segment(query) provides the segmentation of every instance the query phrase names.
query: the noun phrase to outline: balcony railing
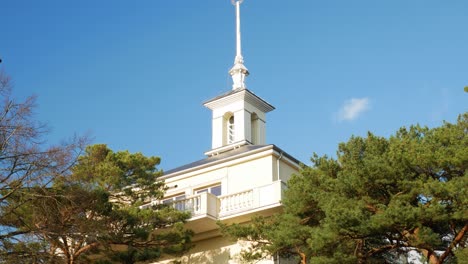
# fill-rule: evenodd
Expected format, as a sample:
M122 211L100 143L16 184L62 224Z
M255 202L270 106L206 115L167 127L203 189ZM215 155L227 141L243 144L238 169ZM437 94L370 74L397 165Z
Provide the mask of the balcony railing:
M223 215L226 214L240 211L244 211L252 208L254 204L253 194L255 189L251 189L249 190L229 195L227 195L219 197L220 201L220 204L219 215Z
M194 195L182 200L173 201L172 206L176 209L182 211L189 211L193 217L206 214L217 218L217 209L219 206L219 202L216 196L210 193L206 192Z
M171 205L178 210L191 212L193 218L203 215L208 215L217 218L237 214L254 209L276 204L281 201L283 191L285 187L284 183L280 181L277 181L264 186L258 187L244 191L217 197L214 195L206 192L194 195L182 200L174 201Z

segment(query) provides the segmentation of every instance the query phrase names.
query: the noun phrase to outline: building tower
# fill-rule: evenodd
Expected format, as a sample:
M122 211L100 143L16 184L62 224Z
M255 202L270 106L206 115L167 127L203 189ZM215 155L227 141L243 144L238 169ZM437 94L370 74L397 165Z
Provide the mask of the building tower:
M212 111L212 149L204 153L208 156L216 155L248 144L255 145L264 145L266 141L266 113L275 109L273 106L246 88L245 80L249 73L248 69L245 67L242 54L241 43L240 18L240 6L243 0L231 0L236 9L236 53L233 66L229 72L233 80L232 90L226 93L205 102L204 105Z
M157 263L168 264L176 261L184 264L201 263L237 264L236 258L246 245L231 241L220 233L218 222L227 224L234 223L247 223L254 216L269 216L282 210L281 200L285 186L291 175L299 170L300 162L275 145L266 145L266 113L275 110L273 106L246 88L245 80L249 73L244 64L241 48L240 19L240 6L243 0L231 0L236 9L236 54L233 66L229 72L233 80L232 90L205 102L204 106L212 110L212 146L205 158L165 172L161 179L170 187L161 201L152 202L168 204L179 210L189 211L191 215L185 226L194 231L193 241L195 245L187 254L176 259L168 257ZM260 264L272 264L280 261L268 255Z

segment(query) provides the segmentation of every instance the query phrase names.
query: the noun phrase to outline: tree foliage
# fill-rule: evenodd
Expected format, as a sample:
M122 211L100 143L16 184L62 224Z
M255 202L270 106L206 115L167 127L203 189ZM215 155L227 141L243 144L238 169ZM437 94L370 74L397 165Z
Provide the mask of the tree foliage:
M247 225L223 226L223 231L236 239L251 241L251 247L243 252L244 259L251 260L273 255L294 256L302 263L405 263L415 252L430 263L456 263L466 256L468 233L468 176L466 170L468 163L468 113L461 115L455 124L445 123L440 127L430 129L418 125L400 129L396 134L387 139L368 133L367 137L353 137L347 142L339 145L336 159L325 156L312 156L313 166L304 168L287 183L289 188L285 193L283 213L267 218L257 218Z
M4 72L0 70L0 259L13 248L17 251L21 251L27 248L24 244L19 243L23 240L25 234L31 233L31 226L23 225L24 221L18 214L24 206L28 206L34 197L27 197L31 188L45 188L54 178L67 172L75 159L83 142L81 139L55 146L48 146L43 138L47 131L45 126L34 119L35 97L29 97L22 101L16 100L11 96L11 80ZM16 203L12 204L10 199L21 196L25 197ZM37 249L38 244L32 248Z
M189 215L166 206L157 205L142 207L153 199L163 198L166 185L157 178L163 173L155 168L159 161L158 157L146 157L140 153L130 153L126 151L113 152L105 145L99 144L87 147L85 153L78 160L71 170L71 174L56 178L50 188L31 189L30 196L37 197L21 212L25 224L33 227L33 232L28 236L34 236L39 244L45 245L43 254L48 261L53 260L59 263L87 263L91 262L110 263L114 262L125 263L155 259L164 254L175 254L183 252L190 248L191 231L183 229L183 223ZM24 196L18 196L13 202L22 200Z
M191 231L183 229L183 222L190 216L165 206L156 204L142 207L153 199L163 198L165 186L158 178L163 173L155 167L161 162L158 157L146 157L140 153L130 153L126 151L113 152L105 145L90 146L82 151L86 140L81 138L56 146L49 146L43 137L48 133L46 127L34 119L35 97L29 97L22 101L14 100L11 95L11 81L4 73L0 71L0 263L113 263L132 263L136 261L154 259L164 254L177 254L190 248Z

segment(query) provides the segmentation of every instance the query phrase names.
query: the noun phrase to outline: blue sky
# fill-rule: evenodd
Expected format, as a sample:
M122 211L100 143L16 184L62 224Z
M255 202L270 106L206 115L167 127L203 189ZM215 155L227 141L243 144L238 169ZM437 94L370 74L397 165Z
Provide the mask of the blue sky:
M109 0L94 1L30 0L0 1L0 56L4 61L0 65L14 80L14 94L18 99L33 94L38 96L37 120L47 122L51 130L47 140L52 144L79 134L91 133L94 143L105 143L115 150L126 150L160 156L165 170L203 158L203 153L211 148L211 112L202 106L203 102L231 89L231 81L228 73L235 55L235 11L229 0L182 1L144 0L137 1ZM313 152L334 156L339 142L347 141L351 135L364 135L369 131L387 137L402 126L418 123L432 127L441 125L443 120L454 122L459 114L467 111L468 94L463 92L463 87L468 85L468 1L404 0L380 1L371 0L283 1L263 1L245 0L241 7L243 56L250 73L247 82L248 88L277 108L267 116L267 140L307 164Z

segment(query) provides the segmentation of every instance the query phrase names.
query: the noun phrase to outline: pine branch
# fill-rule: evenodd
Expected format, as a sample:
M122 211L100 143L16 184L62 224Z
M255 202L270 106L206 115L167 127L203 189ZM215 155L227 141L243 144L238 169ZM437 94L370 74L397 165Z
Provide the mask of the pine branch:
M453 248L458 245L468 231L468 223L464 225L464 226L457 234L454 239L449 246L445 251L439 258L442 263L452 251Z

